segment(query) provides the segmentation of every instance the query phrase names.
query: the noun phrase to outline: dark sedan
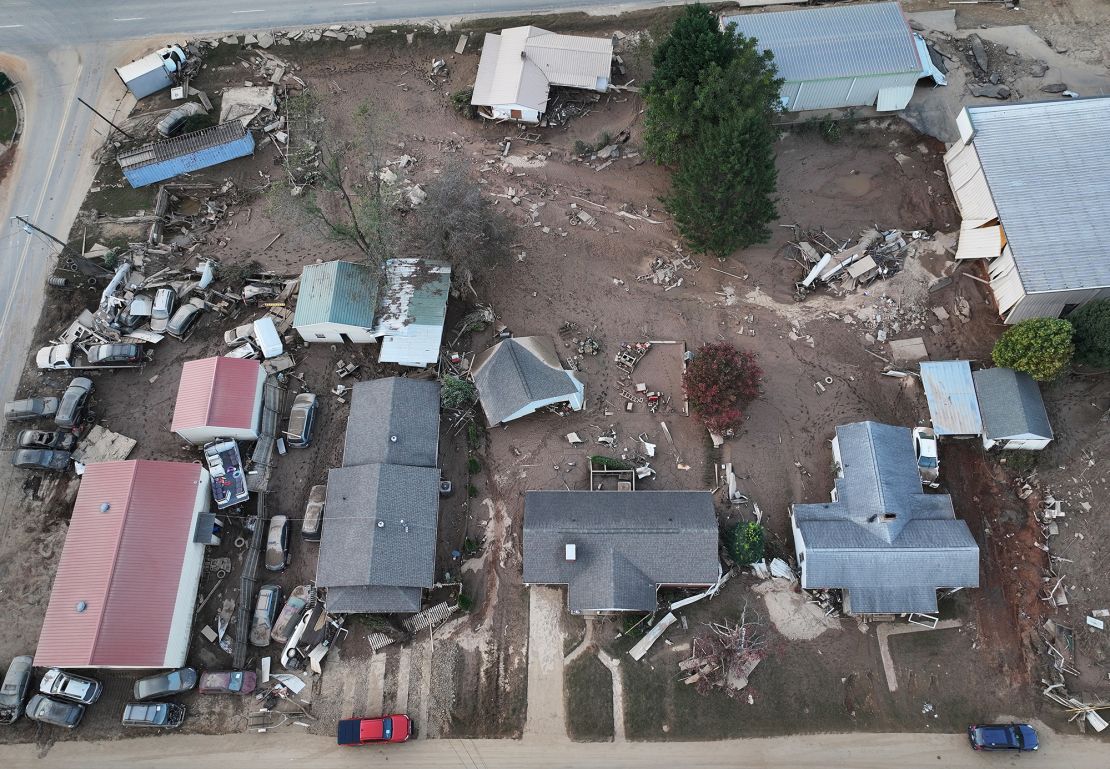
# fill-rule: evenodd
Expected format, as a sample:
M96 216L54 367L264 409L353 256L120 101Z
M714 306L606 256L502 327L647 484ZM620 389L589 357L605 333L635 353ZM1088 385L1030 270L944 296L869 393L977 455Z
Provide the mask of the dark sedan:
M147 677L137 680L134 685L133 695L136 700L144 701L168 696L190 691L196 686L198 679L198 673L194 668L186 667Z
M1013 724L973 725L968 727L968 736L972 749L979 751L1036 751L1039 747L1039 741L1036 731L1028 724Z
M31 699L26 708L26 716L32 720L72 729L76 727L81 721L85 711L85 705L53 699L42 694L36 694Z
M12 454L12 465L20 469L41 470L55 472L62 472L68 469L72 454L68 451L58 451L39 449L19 449Z

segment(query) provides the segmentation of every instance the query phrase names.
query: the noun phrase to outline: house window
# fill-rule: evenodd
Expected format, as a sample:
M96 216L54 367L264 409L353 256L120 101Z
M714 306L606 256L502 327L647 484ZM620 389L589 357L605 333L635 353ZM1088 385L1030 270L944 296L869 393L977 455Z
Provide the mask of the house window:
M512 119L522 119L522 111L518 109L510 109L510 115Z
M322 334L317 334L315 335L317 339L326 340L326 335Z

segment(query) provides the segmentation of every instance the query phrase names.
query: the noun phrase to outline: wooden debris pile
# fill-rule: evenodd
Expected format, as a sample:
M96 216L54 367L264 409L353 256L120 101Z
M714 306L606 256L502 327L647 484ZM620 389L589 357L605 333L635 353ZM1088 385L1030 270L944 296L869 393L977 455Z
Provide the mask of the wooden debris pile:
M721 690L730 697L736 697L748 684L751 674L766 655L766 639L758 622L748 621L746 609L736 624L722 623L710 623L706 631L694 638L691 647L691 656L678 665L684 684L694 686L698 693L704 695Z
M922 231L905 232L896 229L881 231L877 229L866 229L856 241L838 241L822 230L802 232L795 228L796 240L792 242L790 257L803 266L808 272L796 285L795 300L801 301L820 285L835 287L838 293L848 293L869 285L877 280L891 277L902 270L906 257L915 255L917 242L929 239L929 235Z

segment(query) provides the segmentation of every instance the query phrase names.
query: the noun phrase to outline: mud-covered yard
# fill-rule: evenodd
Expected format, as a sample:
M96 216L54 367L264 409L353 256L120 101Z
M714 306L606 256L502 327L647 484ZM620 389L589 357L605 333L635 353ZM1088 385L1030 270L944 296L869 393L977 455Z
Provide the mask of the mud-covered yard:
M403 184L428 182L451 160L459 160L515 226L511 260L450 304L444 349L467 354L488 348L501 324L517 336L547 335L586 378L586 409L564 416L541 414L473 435L444 423L439 462L456 493L442 502L437 579L461 582L471 608L409 641L371 653L368 634L397 627L389 620L357 618L311 688L312 731L329 733L340 716L409 711L423 737L520 736L526 717L529 594L520 582L523 491L588 487L588 455L632 456L642 435L657 446L653 476L639 488L714 489L718 462L732 462L744 494L761 507L772 553L791 557L788 505L826 499L833 479L828 441L836 425L865 418L911 426L928 417L914 380L882 377L890 349L874 338L881 327L892 339L922 336L932 357L986 360L1000 324L979 283L963 278L930 292L936 279L953 271L944 236L959 227L940 159L944 148L894 117L846 123L837 142L803 126L783 133L778 148L780 218L770 242L720 262L685 254L660 202L668 174L641 156L642 102L635 93L608 96L563 128L521 130L467 120L452 107L450 94L472 84L479 54L474 37L463 55L453 54L457 36L420 32L412 41L383 28L363 39L274 48L318 97L329 125L350 132L359 104L374 114L386 161L408 155L416 161L396 170ZM968 720L1001 713L1033 714L1031 662L1020 650L1033 625L1027 597L1035 566L1016 585L1013 566L1038 563L1028 505L1018 500L1006 469L966 446L942 453L945 484L983 549L983 586L945 601L942 612L964 626L890 641L900 689L889 692L873 628L864 634L849 620L835 620L818 636L795 638L774 626L768 600L747 577L734 580L719 597L688 610L688 631L675 626L642 663L631 662L619 623L601 622L593 641L621 661L627 737L649 739L705 738L804 731L958 729ZM283 173L275 147L265 144L253 156L193 176L218 183L231 179L241 197L196 253L216 257L224 271L264 269L291 276L306 262L363 258L353 244L287 218L271 183ZM3 658L34 648L77 483L11 472L5 465L5 511L0 549ZM243 307L226 318L210 312L186 343L166 338L144 370L97 374L95 408L102 423L138 440L134 458L197 460L168 429L181 362L223 352L223 331L263 313ZM339 460L348 410L333 393L338 359L359 363L358 380L402 372L376 363L377 347L292 346L297 366L288 387L316 392L322 399L313 447L279 457L270 510L299 518L309 492ZM928 238L899 274L843 297L820 292L797 304L792 293L805 268L790 257L795 228L824 231L843 243L869 227L925 232ZM765 374L763 395L749 406L743 429L718 452L684 409L681 387L682 353L721 339L756 353ZM751 698L701 697L676 680L677 649L705 621L734 618L744 605L764 616L773 651L752 677ZM1057 435L1088 435L1107 398L1082 380L1048 390L1051 415L1062 415ZM241 731L254 702L190 696L186 731ZM119 735L118 716L134 674L108 674L106 699L73 734L42 733L40 740ZM120 218L152 207L154 190L129 191L107 165L86 207ZM221 583L206 573L199 595L214 591L195 624L211 624L223 598L237 599L242 518L228 516L231 532L215 556L231 557L234 571ZM197 83L211 94L252 76L250 53L225 45L218 48ZM98 290L50 291L33 349L56 334ZM274 580L287 591L315 576L316 545L300 540L295 519L291 567ZM145 236L145 228L85 221L70 236L116 244ZM498 319L492 328L457 336L457 322L477 304L490 304ZM629 379L613 362L622 343L656 343ZM625 409L622 392L639 383L664 394L659 410ZM197 636L189 663L204 667L228 667L229 656ZM592 709L569 707L594 719L569 730L578 739L605 739L609 722ZM587 35L636 30L631 20L588 19L574 24ZM68 378L27 370L23 390L60 391ZM605 672L587 656L567 671L571 690ZM620 156L607 165L583 150L623 134ZM751 516L751 506L731 507L719 496L722 529ZM673 289L649 278L660 263L680 260ZM1073 462L1081 451L1098 452L1090 437L1058 442ZM33 739L36 729L25 721L1 739ZM446 77L426 78L434 58L447 61ZM579 353L575 339L596 339L599 353ZM953 311L958 296L971 303L968 323ZM612 428L618 438L611 448L596 441ZM951 317L938 324L931 307L946 307ZM629 76L636 75L637 51L628 48ZM564 437L573 431L587 442L574 448Z

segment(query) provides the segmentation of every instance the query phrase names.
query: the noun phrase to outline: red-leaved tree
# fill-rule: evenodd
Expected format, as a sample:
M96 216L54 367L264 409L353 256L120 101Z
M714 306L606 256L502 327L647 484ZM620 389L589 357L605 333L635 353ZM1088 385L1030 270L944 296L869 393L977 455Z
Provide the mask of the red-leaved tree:
M762 373L754 354L740 350L731 344L721 342L702 345L688 363L683 382L684 389L694 416L712 432L729 436L740 425L744 416L742 408L758 396Z

